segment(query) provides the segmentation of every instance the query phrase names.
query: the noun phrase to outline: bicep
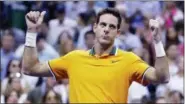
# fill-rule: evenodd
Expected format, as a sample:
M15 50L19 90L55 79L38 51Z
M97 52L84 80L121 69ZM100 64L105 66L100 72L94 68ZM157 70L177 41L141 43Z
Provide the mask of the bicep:
M50 68L48 64L48 62L44 62L42 63L38 63L33 66L31 72L25 73L30 75L33 76L45 77L49 77L53 75L52 74L50 70Z
M146 71L143 77L143 81L145 81L155 83L157 82L156 73L156 71L154 67L149 67Z

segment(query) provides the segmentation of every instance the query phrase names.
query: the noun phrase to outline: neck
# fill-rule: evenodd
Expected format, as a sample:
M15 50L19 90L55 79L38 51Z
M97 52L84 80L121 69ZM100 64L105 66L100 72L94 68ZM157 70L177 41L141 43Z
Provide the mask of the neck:
M105 53L108 53L108 55L111 51L113 47L113 44L109 45L103 45L98 42L96 42L94 46L95 52L96 54L100 56Z

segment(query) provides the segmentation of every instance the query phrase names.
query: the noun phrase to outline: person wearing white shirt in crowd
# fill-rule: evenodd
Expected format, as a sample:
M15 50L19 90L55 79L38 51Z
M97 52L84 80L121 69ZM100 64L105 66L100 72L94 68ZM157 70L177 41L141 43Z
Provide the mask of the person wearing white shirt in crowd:
M142 44L139 37L136 35L132 34L129 30L129 26L130 26L127 19L125 18L122 19L121 29L120 27L121 33L115 40L115 46L119 47L121 49L125 50L137 48L142 48Z
M175 90L181 92L183 94L184 93L183 88L183 81L184 77L183 79L184 75L184 68L183 63L184 65L183 61L184 62L183 56L180 56L177 63L178 69L177 75L176 73L174 76L172 76L168 84L167 85L170 90Z
M74 28L77 27L77 23L76 21L71 19L67 17L66 18L65 9L65 5L61 3L62 4L58 4L56 8L56 10L57 18L55 19L50 20L49 23L49 29L48 33L49 31L47 38L48 43L52 45L55 45L59 36L60 33L66 29L69 29L72 34L74 34Z
M170 74L171 76L175 75L178 71L178 67L176 62L178 57L179 52L178 51L177 45L175 44L169 44L171 45L167 45L166 48L167 55L169 64L169 68Z

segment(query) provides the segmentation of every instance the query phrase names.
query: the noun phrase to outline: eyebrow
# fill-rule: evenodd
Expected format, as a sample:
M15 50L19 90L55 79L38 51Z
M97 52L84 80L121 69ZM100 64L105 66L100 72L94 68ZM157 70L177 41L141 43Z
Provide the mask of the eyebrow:
M116 28L116 25L112 24L110 24L110 26ZM107 23L105 22L100 22L100 24L106 24L107 26Z
M99 23L102 24L106 24L108 23L102 22Z

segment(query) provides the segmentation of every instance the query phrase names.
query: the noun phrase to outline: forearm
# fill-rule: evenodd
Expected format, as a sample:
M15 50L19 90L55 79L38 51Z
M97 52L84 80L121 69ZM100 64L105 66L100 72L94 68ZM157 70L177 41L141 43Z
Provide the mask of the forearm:
M38 60L36 48L25 46L24 52L23 55L23 60L22 65L24 73L25 72L31 72L32 68L39 62Z
M30 30L28 29L26 36L26 40L23 56L23 65L22 63L23 71L26 72L30 72L32 71L34 66L39 62L38 59L36 45L36 31L32 30ZM30 33L32 34L27 34ZM29 37L30 36L32 37Z
M150 19L149 25L151 29L151 33L153 40L153 44L155 52L156 57L155 61L155 65L153 66L156 68L150 67L151 68L147 70L147 71L145 75L145 78L151 82L154 83L166 83L168 82L170 78L169 69L168 61L166 55L161 39L160 28L159 30L160 24L157 20Z
M158 82L160 82L165 83L169 81L169 72L168 61L166 56L162 56L164 57L156 57L155 63L155 67L156 71L155 70L156 74L156 77Z
M162 82L168 82L169 78L169 67L167 58L164 50L162 42L157 42L159 43L154 43L154 45L156 56L155 63L156 75L157 81Z

